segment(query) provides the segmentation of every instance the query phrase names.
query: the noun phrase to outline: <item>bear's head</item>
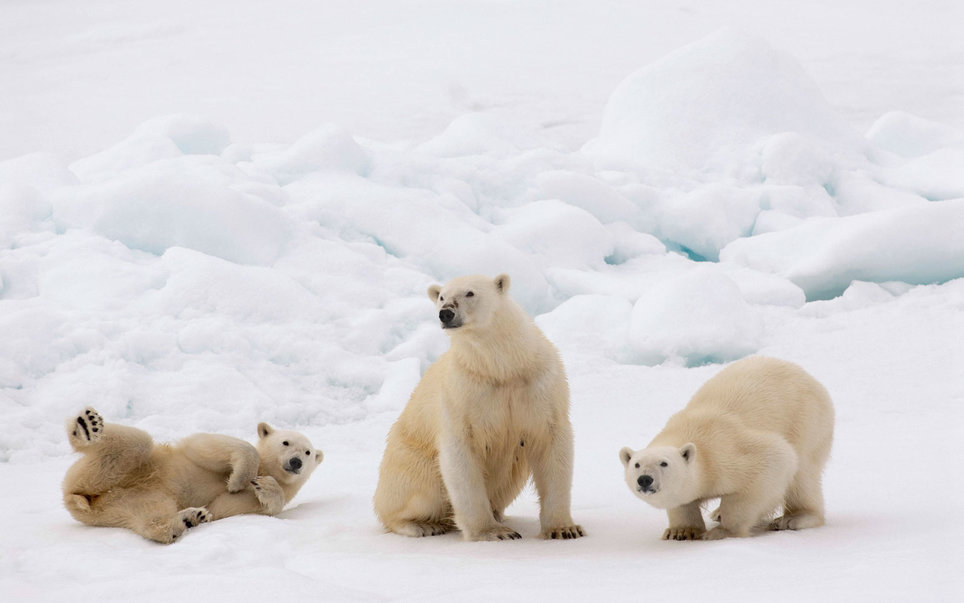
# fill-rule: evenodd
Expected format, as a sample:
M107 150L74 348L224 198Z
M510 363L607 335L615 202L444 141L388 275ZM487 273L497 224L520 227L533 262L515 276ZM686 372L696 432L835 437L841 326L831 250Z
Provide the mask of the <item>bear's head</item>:
M260 473L274 477L287 492L289 486L300 487L308 478L313 471L322 461L324 456L321 451L314 448L308 438L296 431L278 430L263 422L257 426L259 440L256 445L261 461Z
M444 285L431 285L428 290L428 296L435 303L442 329L450 330L484 328L490 324L507 295L510 282L509 275L501 274L493 279L482 275L463 276L453 279Z
M688 443L680 448L669 446L657 446L635 451L627 447L620 451L619 455L624 467L626 484L639 498L658 508L667 509L673 508L694 501L695 463L697 450L695 444Z

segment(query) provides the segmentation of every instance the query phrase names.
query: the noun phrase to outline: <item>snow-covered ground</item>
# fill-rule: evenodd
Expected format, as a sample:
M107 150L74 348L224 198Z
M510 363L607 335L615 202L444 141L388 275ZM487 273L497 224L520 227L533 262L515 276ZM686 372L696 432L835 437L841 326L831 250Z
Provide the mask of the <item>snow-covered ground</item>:
M250 601L281 596L326 600L715 600L950 601L964 599L964 530L957 516L964 491L964 50L964 6L942 0L894 5L867 0L800 2L445 1L127 2L50 0L0 3L0 479L10 486L0 506L7 520L0 542L0 590L5 600L62 601L67 599ZM589 535L576 541L538 541L537 498L530 487L506 513L523 541L466 544L457 534L416 540L383 534L370 508L385 436L425 367L448 346L424 291L429 284L474 272L511 274L512 292L563 353L571 385L576 454L573 513ZM666 516L638 501L625 487L617 452L623 446L642 447L721 364L757 352L797 361L827 386L837 407L836 444L824 478L829 524L819 529L716 542L661 542ZM61 507L60 480L73 459L62 428L65 417L89 403L110 419L148 429L159 441L207 430L253 439L258 420L306 432L326 460L281 517L238 516L194 529L173 546L154 545L128 531L80 526Z

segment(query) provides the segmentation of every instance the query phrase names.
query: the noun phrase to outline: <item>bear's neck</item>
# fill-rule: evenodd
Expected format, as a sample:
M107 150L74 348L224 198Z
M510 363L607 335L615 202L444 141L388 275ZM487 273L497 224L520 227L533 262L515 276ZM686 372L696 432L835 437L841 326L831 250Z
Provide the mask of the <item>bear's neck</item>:
M481 380L500 383L527 379L542 370L547 363L547 347L539 343L543 336L525 313L518 306L505 310L512 314L500 316L494 324L482 329L468 329L451 333L450 351L459 367Z

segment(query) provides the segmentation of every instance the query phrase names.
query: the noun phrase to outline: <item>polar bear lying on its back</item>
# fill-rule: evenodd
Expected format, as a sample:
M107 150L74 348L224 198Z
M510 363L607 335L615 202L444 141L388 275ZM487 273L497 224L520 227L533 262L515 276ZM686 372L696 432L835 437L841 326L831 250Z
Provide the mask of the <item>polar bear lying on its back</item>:
M669 525L662 538L680 540L750 536L751 530L763 524L777 507L782 505L782 516L768 524L769 530L800 529L822 525L825 519L820 475L830 452L835 414L827 391L813 377L792 363L764 357L751 357L732 364L702 386L684 409L673 416L645 450L621 449L620 454L629 488L644 501L668 511ZM720 507L712 516L720 524L706 533L700 506L702 501L721 497Z
M258 425L259 441L256 448L243 440L217 434L194 434L174 444L156 445L146 432L132 427L105 423L94 409L88 408L67 422L67 434L72 447L83 455L68 471L63 484L64 504L74 518L87 525L129 528L144 537L162 543L174 542L186 529L202 523L238 514L255 513L275 516L293 498L323 458L322 452L314 449L306 437L296 432L276 430L264 422Z
M520 535L502 522L502 513L532 475L540 498L541 535L546 538L570 539L584 535L581 527L573 523L569 510L573 465L573 436L569 418L569 390L563 366L556 349L508 294L509 277L503 274L493 279L482 276L460 277L442 286L434 285L427 291L437 310L441 326L450 335L451 347L425 373L389 434L374 500L375 511L387 530L412 537L440 534L458 527L467 540L519 539Z

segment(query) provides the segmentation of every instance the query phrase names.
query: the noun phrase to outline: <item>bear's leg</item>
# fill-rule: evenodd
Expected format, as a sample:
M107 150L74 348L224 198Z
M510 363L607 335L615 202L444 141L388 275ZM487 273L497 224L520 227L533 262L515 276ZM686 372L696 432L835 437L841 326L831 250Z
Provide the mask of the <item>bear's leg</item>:
M74 450L80 452L84 451L88 446L100 440L104 433L104 423L102 418L96 410L91 407L87 407L79 414L69 419L66 424L66 428L69 442Z
M782 516L769 523L769 530L796 530L817 527L824 524L824 504L822 492L822 481L819 469L811 466L804 466L799 469L788 489L785 498Z
M454 434L444 434L439 453L439 463L444 484L452 505L455 523L462 532L465 540L504 540L522 538L517 532L499 523L495 519L479 460L468 443Z
M574 539L585 535L583 528L573 522L570 511L573 464L573 439L571 426L568 420L563 420L552 429L546 431L551 439L544 448L534 444L530 447L529 463L532 468L533 479L540 499L540 511L541 537L549 539Z
M744 443L749 451L740 461L748 466L747 474L755 477L738 492L722 495L719 510L719 525L704 534L703 540L714 540L732 536L747 537L783 502L786 491L797 469L797 457L795 451L783 438L776 436L760 436Z
M523 445L516 442L514 455L509 451L508 458L512 458L511 467L507 470L501 471L490 467L485 471L490 504L495 522L503 523L505 510L518 496L529 479L531 473Z
M390 434L380 471L374 499L375 512L386 529L397 534L413 537L440 535L455 529L451 505L448 500L439 470L434 457L401 441Z
M229 492L240 492L247 489L258 474L260 458L256 448L244 440L227 436L211 434L194 434L181 440L178 446L187 458L197 465L213 472L227 475L226 487Z
M68 437L73 447L84 455L68 470L63 483L64 495L79 495L96 496L108 491L119 483L131 472L149 462L154 444L149 434L133 427L104 423L92 408L85 411L68 422Z
M662 540L700 540L706 530L700 506L699 501L693 502L667 511L669 526L662 536Z
M173 542L188 528L212 520L212 515L203 507L178 510L175 498L166 492L147 489L124 489L118 488L99 496L89 496L65 494L64 501L72 516L86 525L127 528L148 539L165 544Z
M240 514L253 514L276 515L282 511L286 501L284 491L275 479L270 476L259 476L250 483L248 489L238 492L224 492L206 506L216 520Z
M145 538L164 544L175 542L187 529L212 520L212 515L205 507L195 507L178 510L176 499L165 492L149 491L132 491L123 500L125 519L123 526L129 528Z

